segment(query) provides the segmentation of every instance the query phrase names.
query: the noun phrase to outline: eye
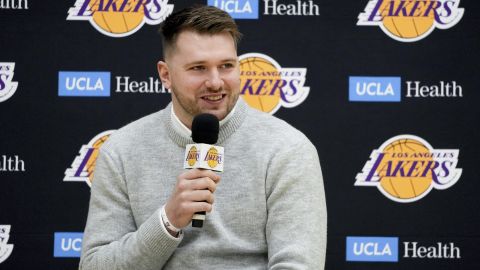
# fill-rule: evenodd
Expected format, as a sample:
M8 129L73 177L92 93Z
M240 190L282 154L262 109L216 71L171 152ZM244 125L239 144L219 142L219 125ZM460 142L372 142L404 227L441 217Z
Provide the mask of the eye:
M221 65L220 68L225 69L233 68L234 66L234 64L232 63L225 63Z
M203 66L194 66L189 69L196 71L201 71L205 70L205 67Z

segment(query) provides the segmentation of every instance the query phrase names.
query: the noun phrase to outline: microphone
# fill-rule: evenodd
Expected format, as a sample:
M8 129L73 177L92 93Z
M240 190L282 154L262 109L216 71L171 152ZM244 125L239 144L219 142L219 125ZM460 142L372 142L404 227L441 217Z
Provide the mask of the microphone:
M192 138L195 144L189 144L186 146L186 150L184 162L184 168L188 169L195 168L207 169L221 172L223 169L223 163L224 151L223 147L212 145L217 142L219 130L219 120L214 115L205 113L195 116L192 122ZM192 219L192 227L203 227L203 222L207 213L203 211L195 213Z

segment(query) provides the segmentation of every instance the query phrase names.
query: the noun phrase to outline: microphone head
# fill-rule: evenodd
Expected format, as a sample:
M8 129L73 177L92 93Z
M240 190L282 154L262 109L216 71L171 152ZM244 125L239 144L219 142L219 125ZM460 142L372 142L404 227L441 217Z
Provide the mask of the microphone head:
M192 138L195 143L215 144L218 140L219 126L219 121L216 116L207 113L203 113L195 116L192 122Z

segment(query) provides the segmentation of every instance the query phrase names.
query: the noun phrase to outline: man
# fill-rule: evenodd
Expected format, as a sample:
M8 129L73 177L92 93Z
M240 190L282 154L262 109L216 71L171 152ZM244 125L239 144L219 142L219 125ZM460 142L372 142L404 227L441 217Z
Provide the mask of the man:
M316 149L303 134L283 121L250 108L239 98L240 86L240 74L237 53L237 45L240 35L234 22L228 14L216 8L203 6L184 9L171 15L164 23L162 30L164 37L164 61L158 62L158 71L163 84L172 91L172 102L165 109L129 124L113 134L103 146L97 162L92 188L89 214L84 236L80 269L136 269L324 269L326 243L326 210L322 176ZM200 169L184 170L182 166L186 143L192 143L190 130L193 117L200 113L211 113L221 120L218 145L225 147L225 170L220 173ZM208 211L203 229L190 227L194 212Z

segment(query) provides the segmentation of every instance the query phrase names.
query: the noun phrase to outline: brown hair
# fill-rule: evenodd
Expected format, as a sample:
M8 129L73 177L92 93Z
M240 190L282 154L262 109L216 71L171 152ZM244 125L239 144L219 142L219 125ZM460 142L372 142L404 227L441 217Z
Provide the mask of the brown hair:
M227 12L212 6L195 5L176 12L169 16L162 24L160 31L163 35L162 41L163 45L164 56L174 48L177 37L182 31L191 30L203 34L216 34L226 32L231 35L236 47L240 40L241 35L236 24L232 18Z

